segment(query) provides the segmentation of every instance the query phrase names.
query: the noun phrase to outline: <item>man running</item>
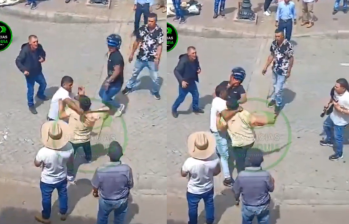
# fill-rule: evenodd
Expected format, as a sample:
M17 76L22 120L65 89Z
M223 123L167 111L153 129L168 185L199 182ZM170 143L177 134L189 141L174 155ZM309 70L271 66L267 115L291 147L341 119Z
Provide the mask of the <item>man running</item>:
M122 87L124 80L124 60L122 55L119 50L121 46L122 42L121 36L116 34L112 34L107 37L107 43L109 51L108 52L108 63L107 67L108 71L107 77L100 89L99 94L103 103L111 109L116 109L115 116L121 116L124 109L125 109L125 105L119 103L115 100L115 96L119 93Z

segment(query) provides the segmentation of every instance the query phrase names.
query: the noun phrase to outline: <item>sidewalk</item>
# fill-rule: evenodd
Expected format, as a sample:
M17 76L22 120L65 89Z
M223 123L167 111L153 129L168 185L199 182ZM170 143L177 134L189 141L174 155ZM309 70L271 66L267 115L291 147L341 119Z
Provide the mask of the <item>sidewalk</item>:
M185 35L192 36L192 35L210 38L273 38L275 27L275 13L278 5L273 2L270 8L272 15L269 17L263 15L263 10L264 0L251 0L253 10L257 13L258 17L257 25L234 22L233 19L236 12L237 14L238 1L226 1L226 18L217 17L217 19L213 19L213 12L214 2L207 0L202 0L199 2L203 4L201 15L195 16L191 16L187 18L187 23L182 25L172 22L172 18L168 18L168 21L174 25L180 34ZM340 12L335 15L332 15L333 1L320 1L316 4L314 9L316 25L310 29L300 26L302 11L302 0L299 1L295 0L297 7L297 14L299 19L298 24L294 28L293 37L326 36L325 37L345 38L349 37L349 30L347 25L349 22L349 16Z
M62 0L48 0L46 1L39 1L37 10L32 10L24 5L24 2L11 6L0 8L0 14L18 16L25 19L29 19L59 23L131 23L134 21L133 0L111 0L111 9L94 6L87 6L86 4L87 0L72 1L67 4ZM162 13L162 9L153 11L158 14L159 21L166 21L166 14Z

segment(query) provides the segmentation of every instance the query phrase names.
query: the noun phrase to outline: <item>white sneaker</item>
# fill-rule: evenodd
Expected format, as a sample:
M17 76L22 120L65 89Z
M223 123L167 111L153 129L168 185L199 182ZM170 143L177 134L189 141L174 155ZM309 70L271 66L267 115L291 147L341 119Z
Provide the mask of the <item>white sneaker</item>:
M269 11L265 11L264 14L266 16L270 16L271 15Z
M120 107L119 108L114 115L114 117L120 117L122 114L125 108L125 105L124 104L120 104Z

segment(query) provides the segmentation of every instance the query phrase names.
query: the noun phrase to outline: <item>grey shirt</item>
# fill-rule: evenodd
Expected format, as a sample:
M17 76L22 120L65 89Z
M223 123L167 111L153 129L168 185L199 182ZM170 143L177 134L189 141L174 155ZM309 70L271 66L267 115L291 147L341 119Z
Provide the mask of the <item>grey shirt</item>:
M122 199L128 197L131 187L132 189L134 184L133 179L132 170L129 166L125 164L121 164L120 162L109 162L100 167L96 169L95 173L91 181L93 187L99 190L100 197L107 200L117 200Z
M235 195L236 200L239 200L241 193L242 197L242 201L244 205L251 206L260 206L265 205L270 203L270 197L269 192L274 192L274 184L271 176L269 172L261 169L259 166L258 168L252 167L246 167L245 171L241 171L235 181L233 188Z

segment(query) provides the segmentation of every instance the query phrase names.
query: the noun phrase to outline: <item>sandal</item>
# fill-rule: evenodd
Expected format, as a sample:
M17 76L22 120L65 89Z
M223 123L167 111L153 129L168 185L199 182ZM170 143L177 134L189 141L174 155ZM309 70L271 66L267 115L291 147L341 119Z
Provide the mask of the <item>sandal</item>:
M166 13L167 12L167 8L164 8L162 12L162 13Z
M308 24L310 22L303 22L302 21L301 26L304 26Z
M313 22L310 22L306 28L310 28L315 24Z

